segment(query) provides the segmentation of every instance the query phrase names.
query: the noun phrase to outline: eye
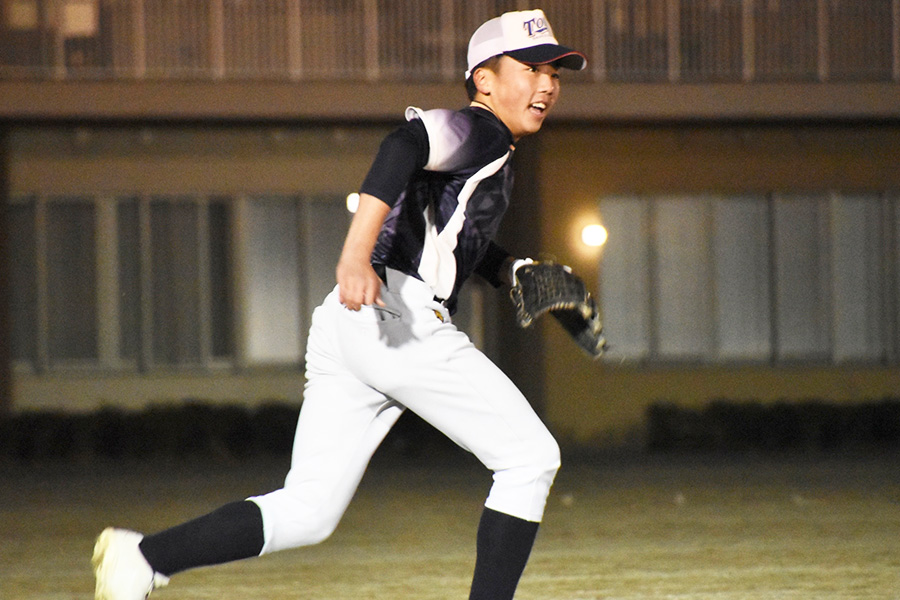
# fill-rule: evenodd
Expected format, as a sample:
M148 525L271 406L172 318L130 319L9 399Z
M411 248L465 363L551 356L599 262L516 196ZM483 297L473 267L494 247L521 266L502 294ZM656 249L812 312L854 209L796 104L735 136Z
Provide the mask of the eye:
M528 68L532 73L535 73L539 71L538 65L529 65Z

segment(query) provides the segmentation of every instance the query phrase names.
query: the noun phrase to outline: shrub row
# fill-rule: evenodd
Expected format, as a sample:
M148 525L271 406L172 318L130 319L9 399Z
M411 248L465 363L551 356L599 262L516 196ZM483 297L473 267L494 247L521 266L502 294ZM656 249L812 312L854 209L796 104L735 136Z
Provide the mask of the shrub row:
M272 403L254 408L187 401L177 404L157 405L138 412L107 408L84 414L44 411L23 412L0 419L0 459L20 461L101 457L137 459L163 457L246 458L263 455L290 455L298 413L296 405ZM687 408L662 401L649 407L646 414L646 449L655 452L835 451L900 450L900 399L890 399L840 404L817 401L784 401L772 403L718 400L700 408ZM408 457L425 453L446 455L456 449L450 442L414 415L406 414L388 436L385 450Z
M193 400L156 406L140 411L129 411L108 407L91 413L69 413L62 411L28 411L0 418L0 459L20 462L93 458L127 459L182 458L242 459L260 456L290 456L299 410L295 404L273 402L254 408L237 405L216 404ZM409 458L430 455L446 460L462 453L453 443L408 410L391 431L379 452Z
M277 404L264 405L254 409L230 405L215 405L197 402L152 407L142 411L130 411L108 408L85 414L43 411L31 411L12 415L0 421L0 456L17 460L63 459L95 456L113 458L149 458L163 456L249 457L255 455L288 453L291 447L298 413L297 407Z
M747 451L826 451L893 450L900 448L900 399L886 399L840 404L814 400L806 401L783 401L771 403L717 400L700 409L683 408L671 403L657 403L648 408L646 420L648 449L652 451L700 451L723 452Z

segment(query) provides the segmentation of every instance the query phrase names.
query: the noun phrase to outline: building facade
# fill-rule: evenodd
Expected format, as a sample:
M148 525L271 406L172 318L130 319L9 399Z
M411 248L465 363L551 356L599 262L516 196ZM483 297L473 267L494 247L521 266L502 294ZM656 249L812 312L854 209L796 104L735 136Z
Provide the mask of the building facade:
M221 402L302 401L304 342L310 312L333 283L333 269L348 219L346 197L356 190L381 139L408 107L462 107L465 42L478 23L522 3L391 0L211 0L3 0L0 42L0 117L3 126L3 309L0 316L3 404L7 410L86 410L193 398ZM602 303L612 350L598 362L581 356L552 322L517 331L504 295L476 282L465 298L458 322L523 387L562 439L581 444L639 444L645 408L660 400L696 406L717 398L851 401L888 396L900 387L900 208L900 0L552 0L542 4L559 38L587 51L588 70L563 76L563 96L544 131L517 149L517 195L500 240L516 253L555 257L582 272ZM610 235L600 250L580 243L581 227L602 222Z

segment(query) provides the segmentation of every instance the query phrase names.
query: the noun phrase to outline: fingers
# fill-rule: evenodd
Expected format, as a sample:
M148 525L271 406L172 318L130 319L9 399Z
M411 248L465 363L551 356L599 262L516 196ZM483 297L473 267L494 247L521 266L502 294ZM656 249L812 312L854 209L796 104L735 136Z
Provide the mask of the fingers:
M363 305L372 305L385 306L381 296L381 280L372 270L371 274L361 273L339 277L339 300L348 310L358 311Z
M363 306L370 305L376 305L384 308L385 305L380 296L380 291L373 292L369 291L365 291L358 294L341 294L341 303L350 310L357 311Z

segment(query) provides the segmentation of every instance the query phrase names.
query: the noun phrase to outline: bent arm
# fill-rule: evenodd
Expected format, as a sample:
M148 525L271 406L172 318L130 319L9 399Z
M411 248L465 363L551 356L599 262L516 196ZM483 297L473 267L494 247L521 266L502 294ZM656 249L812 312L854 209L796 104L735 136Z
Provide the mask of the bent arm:
M489 244L484 256L475 271L495 287L499 287L502 285L510 286L512 282L509 273L510 267L517 258L511 254L492 240Z
M380 294L382 282L371 265L371 256L381 228L390 208L385 202L369 194L361 193L359 207L351 222L336 270L340 302L351 310L359 310L362 305L376 304L383 306Z

